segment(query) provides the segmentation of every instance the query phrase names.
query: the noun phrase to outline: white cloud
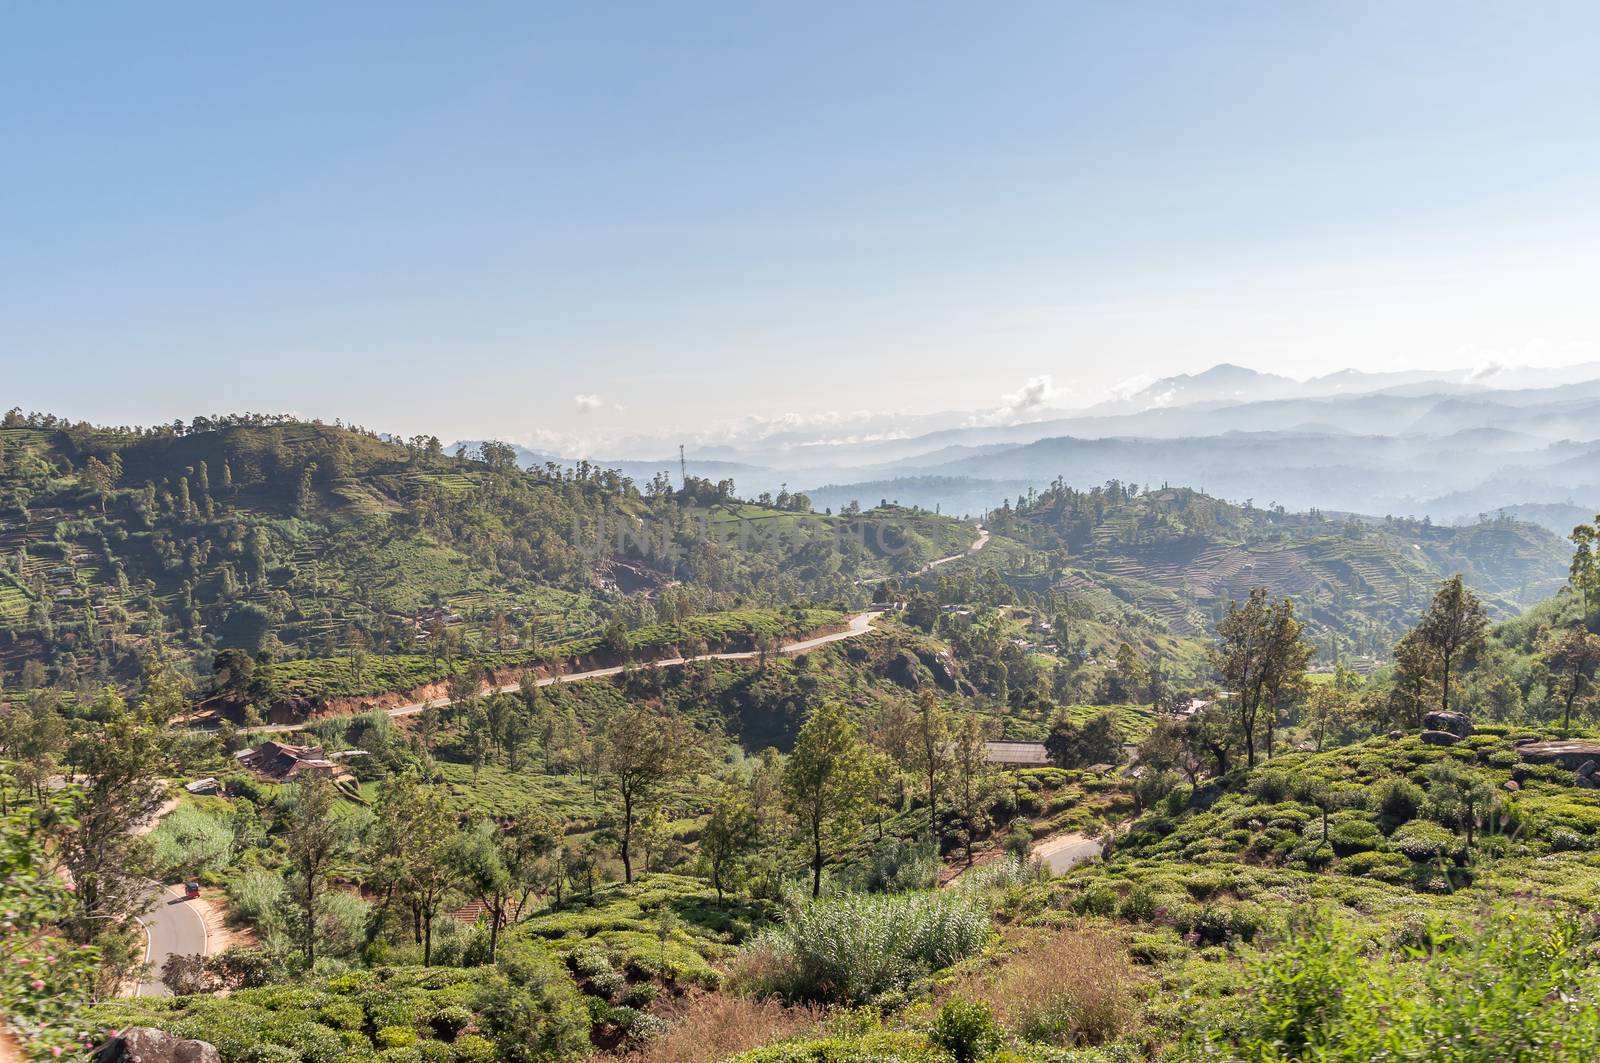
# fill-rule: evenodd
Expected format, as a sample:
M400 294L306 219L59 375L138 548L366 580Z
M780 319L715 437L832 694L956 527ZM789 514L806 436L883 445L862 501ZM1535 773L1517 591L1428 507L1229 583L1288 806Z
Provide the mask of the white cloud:
M1045 374L1029 378L1019 390L1003 396L1003 405L1015 415L1020 415L1041 407L1058 396L1060 392L1055 388L1051 375Z
M600 408L605 404L603 398L597 394L589 393L580 393L573 398L578 412L582 414L591 412Z
M962 422L964 427L996 426L1016 423L1037 412L1043 411L1066 393L1064 389L1058 388L1049 374L1042 374L1028 378L1016 391L1001 395L1001 405L988 410L974 412Z

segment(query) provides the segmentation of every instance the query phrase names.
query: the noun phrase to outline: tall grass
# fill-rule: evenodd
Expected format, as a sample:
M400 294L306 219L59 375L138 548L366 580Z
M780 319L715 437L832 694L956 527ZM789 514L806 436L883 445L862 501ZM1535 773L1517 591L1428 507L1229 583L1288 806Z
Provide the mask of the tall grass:
M919 976L945 967L980 950L991 928L987 908L973 892L950 892L879 895L849 894L793 906L781 925L760 935L748 948L740 974L751 988L796 1000L866 1002L890 990L902 989Z
M165 816L148 837L150 863L155 874L163 880L194 877L222 872L232 860L234 841L232 825L224 818L191 805L181 805Z

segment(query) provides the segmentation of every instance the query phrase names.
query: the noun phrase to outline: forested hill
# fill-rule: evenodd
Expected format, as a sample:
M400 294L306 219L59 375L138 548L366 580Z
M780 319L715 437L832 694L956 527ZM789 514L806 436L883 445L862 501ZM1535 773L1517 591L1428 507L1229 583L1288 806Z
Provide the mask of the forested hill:
M0 427L0 667L14 676L25 667L68 681L126 673L162 645L195 652L229 645L280 657L331 653L354 644L376 652L409 649L428 635L506 648L591 633L610 617L635 627L703 612L838 597L863 577L910 570L971 542L972 526L914 511L889 508L846 517L812 513L804 496L784 496L763 507L740 502L731 482L636 485L613 471L595 468L521 470L509 445L485 444L475 453L445 454L435 438L392 441L355 428L264 416L214 418L152 429L105 428L13 412Z
M1261 584L1295 599L1323 653L1344 657L1381 657L1427 601L1440 580L1458 573L1482 596L1492 616L1508 617L1558 591L1566 576L1572 550L1567 542L1534 525L1501 517L1452 528L1408 519L1363 517L1232 504L1186 488L1145 488L1114 482L1083 492L1058 483L1043 492L1021 497L991 512L987 521L995 533L1025 546L1038 581L1087 602L1108 597L1161 620L1178 635L1206 630L1227 605Z

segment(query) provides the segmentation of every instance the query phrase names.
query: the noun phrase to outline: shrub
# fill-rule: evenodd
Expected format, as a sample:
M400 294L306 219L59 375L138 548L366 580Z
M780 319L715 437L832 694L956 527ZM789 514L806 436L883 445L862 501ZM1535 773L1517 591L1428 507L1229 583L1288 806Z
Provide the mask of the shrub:
M988 1003L1005 1027L1022 1039L1064 1047L1100 1045L1128 1036L1137 1021L1137 980L1125 951L1113 936L1101 932L1072 929L1037 935L1008 957L997 970L969 977L961 991L971 999Z
M929 1041L947 1051L957 1063L974 1063L991 1055L1001 1044L1002 1034L993 1017L990 1007L986 1003L953 999L942 1005L929 1029Z
M761 956L747 971L761 990L776 992L790 999L865 1002L889 990L903 988L917 976L944 967L979 950L989 932L989 919L982 901L968 890L951 892L886 895L849 895L802 904L789 911L782 925L760 935L748 948Z
M1588 970L1590 937L1563 922L1546 922L1520 911L1500 911L1479 926L1454 933L1447 948L1374 955L1366 946L1366 935L1319 917L1260 959L1248 978L1255 991L1249 1000L1229 1002L1232 1018L1192 1034L1185 1058L1314 1059L1337 1063L1384 1059L1446 1059L1467 1063L1518 1059L1577 1060L1592 1058L1600 1048L1600 1014Z
M1372 787L1370 806L1379 816L1387 830L1392 832L1394 828L1415 818L1422 806L1425 796L1420 788L1402 778L1391 778L1376 784Z
M729 993L694 993L670 1005L664 1016L668 1021L668 1030L641 1050L638 1063L714 1063L766 1045L819 1029L826 1016L817 1006L788 1006L775 999L761 999Z
M1136 922L1145 922L1151 920L1159 906L1154 893L1147 887L1141 885L1133 888L1120 904L1118 911L1119 916L1125 920Z
M1383 839L1376 826L1370 821L1347 821L1334 824L1330 827L1328 839L1337 855L1344 856L1377 848L1381 844Z
M1251 790L1257 801L1267 804L1278 804L1287 798L1291 791L1291 781L1288 775L1280 771L1268 770L1257 773L1251 784Z
M1454 850L1457 844L1457 837L1445 828L1429 821L1414 821L1399 828L1391 838L1391 843L1394 848L1413 860L1420 861L1430 860Z

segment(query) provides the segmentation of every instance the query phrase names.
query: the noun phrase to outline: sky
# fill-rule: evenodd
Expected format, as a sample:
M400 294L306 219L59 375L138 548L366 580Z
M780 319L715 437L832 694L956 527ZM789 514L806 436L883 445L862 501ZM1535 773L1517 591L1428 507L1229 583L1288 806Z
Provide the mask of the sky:
M237 410L288 411L387 430L601 452L626 435L706 432L733 424L847 422L859 412L1003 409L1031 387L1056 406L1087 406L1123 385L1227 361L1302 378L1331 370L1575 363L1600 358L1600 62L1600 6L1588 3L869 3L385 3L10 4L0 23L0 402L118 425Z

